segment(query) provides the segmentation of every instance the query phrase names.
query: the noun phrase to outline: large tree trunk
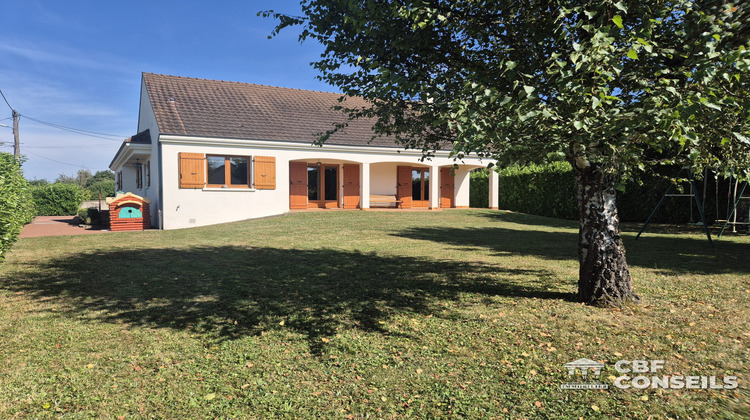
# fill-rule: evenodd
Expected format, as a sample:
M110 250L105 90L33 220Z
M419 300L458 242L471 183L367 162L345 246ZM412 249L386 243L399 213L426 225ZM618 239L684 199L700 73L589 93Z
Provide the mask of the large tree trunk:
M578 295L579 300L592 305L617 306L630 302L636 302L640 299L633 291L619 226L619 218L616 206L615 176L606 174L599 165L593 164L582 169L573 164L578 184L578 197L580 226L579 233L579 261L580 265Z

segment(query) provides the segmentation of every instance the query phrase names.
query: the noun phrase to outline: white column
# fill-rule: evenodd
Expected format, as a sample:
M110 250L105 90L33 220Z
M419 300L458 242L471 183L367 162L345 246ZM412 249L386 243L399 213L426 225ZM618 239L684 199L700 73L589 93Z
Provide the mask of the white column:
M498 189L499 181L499 176L497 172L496 172L493 167L490 171L489 184L489 205L490 209L499 209L499 193Z
M360 173L360 191L361 195L360 202L360 208L364 210L370 208L370 203L369 199L370 193L370 163L362 163Z
M455 208L469 208L470 204L470 169L459 168L459 169L455 171L454 186Z
M439 209L440 199L440 170L438 166L434 165L430 167L430 169L429 200L429 209L433 210L435 209Z

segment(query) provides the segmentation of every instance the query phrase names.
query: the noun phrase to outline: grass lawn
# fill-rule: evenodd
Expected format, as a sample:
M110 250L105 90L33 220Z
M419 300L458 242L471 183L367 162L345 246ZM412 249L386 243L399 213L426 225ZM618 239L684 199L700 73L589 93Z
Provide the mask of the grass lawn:
M750 418L748 371L750 361L750 237L724 236L711 251L700 231L650 233L635 242L634 227L628 227L625 240L635 286L644 303L621 310L586 307L573 301L577 280L576 223L499 211L458 210L437 212L314 212L186 230L21 239L0 266L0 418L56 417L153 418L348 418L373 417L563 418ZM607 364L599 381L612 385L616 360L665 360L665 368L655 375L691 375L738 376L738 390L651 389L562 390L559 385L583 379L570 377L563 365L583 357Z

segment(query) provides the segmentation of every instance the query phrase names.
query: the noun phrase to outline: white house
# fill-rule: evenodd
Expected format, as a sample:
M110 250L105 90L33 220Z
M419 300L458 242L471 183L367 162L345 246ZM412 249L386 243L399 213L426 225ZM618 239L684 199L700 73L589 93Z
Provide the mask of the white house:
M488 162L473 156L455 162L448 151L438 151L432 160L420 161L421 151L400 149L388 138L372 138L371 122L358 120L336 133L321 147L312 144L321 133L346 120L345 114L331 108L339 103L340 94L143 73L138 126L138 133L123 142L109 166L117 175L117 189L151 199L151 223L163 229L185 228L281 214L293 210L312 208L367 209L378 206L405 208L467 208L469 204L469 171L486 166ZM490 207L497 208L497 175L493 170L490 182ZM348 97L349 106L361 103L362 99Z

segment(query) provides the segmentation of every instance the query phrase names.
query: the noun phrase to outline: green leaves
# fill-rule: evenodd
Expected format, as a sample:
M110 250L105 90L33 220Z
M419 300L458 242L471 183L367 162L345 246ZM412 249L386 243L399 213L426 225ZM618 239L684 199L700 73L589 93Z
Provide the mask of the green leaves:
M612 22L614 22L617 27L621 29L625 29L624 28L622 21L622 17L620 15L616 15L612 18Z
M565 153L572 142L586 145L586 160L608 164L625 175L663 163L750 167L750 149L747 144L750 96L750 55L747 39L740 31L746 24L741 15L713 2L696 9L692 1L576 3L558 8L548 2L521 3L510 0L487 2L438 2L439 8L428 2L408 2L408 6L373 0L305 0L304 19L310 37L323 44L327 51L316 64L322 79L342 91L366 97L370 102L348 113L350 120L366 115L375 121L375 134L398 138L399 144L427 151L444 139L453 139L455 154L479 153L523 161L543 160L551 153ZM429 106L414 102L414 98L430 98Z

